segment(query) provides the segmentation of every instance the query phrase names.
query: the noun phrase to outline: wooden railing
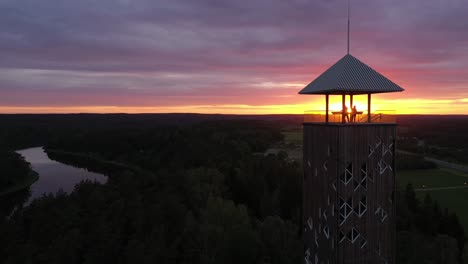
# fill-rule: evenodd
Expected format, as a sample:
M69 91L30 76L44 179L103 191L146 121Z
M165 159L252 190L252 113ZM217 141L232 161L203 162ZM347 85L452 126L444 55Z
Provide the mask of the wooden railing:
M396 123L396 115L394 110L379 110L371 113L371 118L370 123ZM327 123L325 112L325 110L309 110L304 112L304 123ZM367 110L366 112L358 112L353 119L352 113L348 113L348 118L345 117L345 124L356 124L369 123ZM328 119L328 123L342 123L342 118L343 116L341 111L329 111Z

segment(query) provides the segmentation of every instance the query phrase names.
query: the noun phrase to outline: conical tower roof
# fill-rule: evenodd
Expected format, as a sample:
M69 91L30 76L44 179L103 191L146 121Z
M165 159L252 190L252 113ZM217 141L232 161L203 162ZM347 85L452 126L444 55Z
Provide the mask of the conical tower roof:
M376 93L399 92L403 91L404 89L353 56L349 54L347 54L299 92L299 94L363 94Z

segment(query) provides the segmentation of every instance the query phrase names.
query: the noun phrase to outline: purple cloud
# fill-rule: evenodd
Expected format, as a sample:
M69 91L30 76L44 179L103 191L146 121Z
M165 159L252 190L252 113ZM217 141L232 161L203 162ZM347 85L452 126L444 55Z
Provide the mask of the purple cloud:
M4 0L0 4L0 106L55 105L59 103L66 105L177 105L215 102L239 104L285 103L290 104L303 99L294 95L300 89L293 86L308 83L329 66L344 55L346 48L346 1L282 1L278 0L226 1L205 0L201 1L100 0L64 1ZM465 14L468 3L460 0L398 1L378 0L374 1L354 0L352 4L351 53L407 88L407 97L438 96L456 98L468 97L468 49L468 18Z

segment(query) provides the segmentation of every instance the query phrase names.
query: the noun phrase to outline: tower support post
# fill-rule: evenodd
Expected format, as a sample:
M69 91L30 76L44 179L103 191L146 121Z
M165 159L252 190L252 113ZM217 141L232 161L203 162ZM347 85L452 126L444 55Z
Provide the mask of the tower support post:
M371 123L371 95L369 92L368 97L368 123Z
M325 95L326 99L326 107L325 122L328 123L329 121L329 94L327 94Z
M342 123L344 124L346 121L345 117L347 113L345 111L345 106L346 108L345 101L345 94L342 94Z

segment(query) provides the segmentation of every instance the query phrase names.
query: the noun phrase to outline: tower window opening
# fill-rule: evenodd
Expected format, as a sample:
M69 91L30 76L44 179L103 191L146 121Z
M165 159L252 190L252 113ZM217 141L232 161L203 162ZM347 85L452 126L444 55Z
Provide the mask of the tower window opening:
M362 237L360 246L362 247L360 248L364 248L366 246L367 242L367 240L366 239Z
M345 236L343 232L341 230L339 233L339 243L341 243L345 238Z
M353 172L353 167L352 163L348 163L345 170L340 176L340 180L346 185L353 179L353 175L352 170Z
M324 226L323 231L324 234L327 239L329 239L329 228L326 224L326 226Z
M340 200L340 206L339 211L340 217L339 215L340 225L341 225L344 223L353 211L353 209L352 198L349 198L345 203L344 201L341 197Z
M356 228L352 228L351 237L351 241L354 245L354 243L360 236L360 234Z

